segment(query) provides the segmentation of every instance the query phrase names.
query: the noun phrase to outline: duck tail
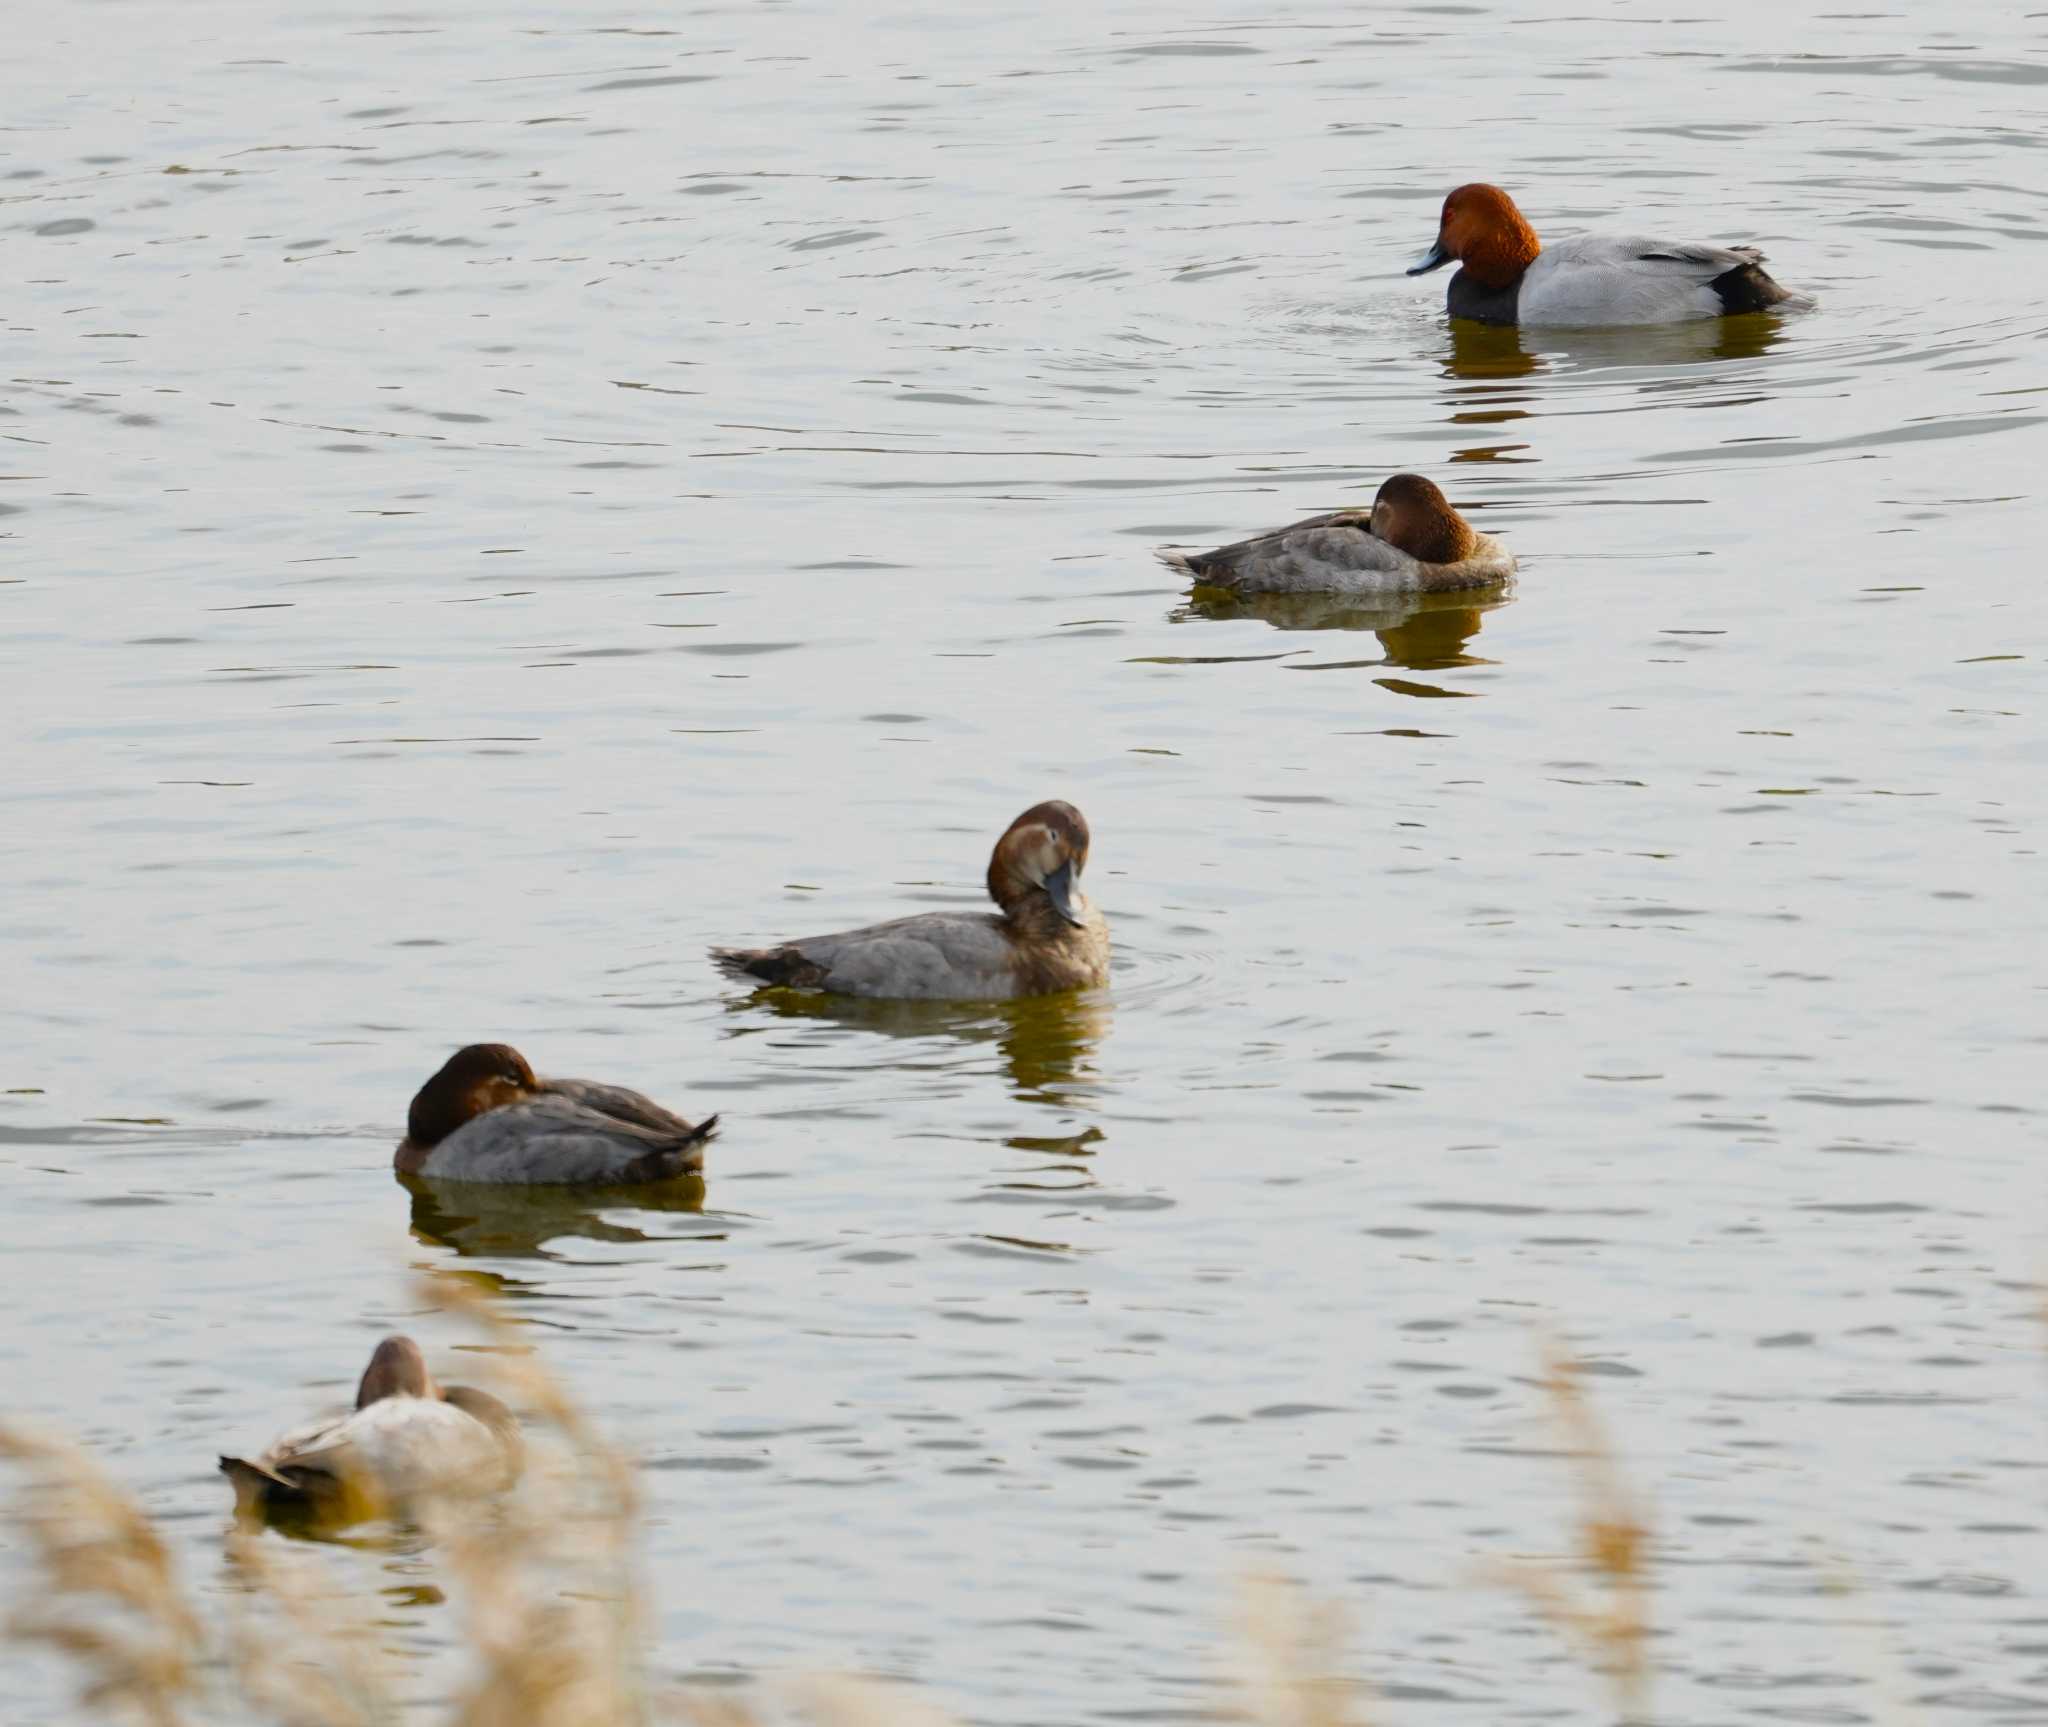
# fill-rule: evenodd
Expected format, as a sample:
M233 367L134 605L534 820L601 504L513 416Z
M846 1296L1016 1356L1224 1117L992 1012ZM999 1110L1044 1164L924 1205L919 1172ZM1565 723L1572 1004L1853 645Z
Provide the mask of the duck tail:
M764 956L764 950L754 950L720 947L712 947L709 951L715 968L731 978L744 978L752 975L752 964Z
M720 1119L713 1114L680 1135L649 1150L629 1163L616 1174L621 1185L668 1181L702 1173L704 1166L704 1146L715 1133Z
M1711 279L1707 286L1719 296L1724 313L1741 313L1765 310L1810 310L1817 304L1813 296L1785 288L1763 268L1764 255L1755 247L1736 247L1729 250L1746 261Z
M771 948L749 949L715 947L710 950L713 963L728 976L762 985L804 988L816 987L824 981L825 970L792 945Z
M1195 559L1200 554L1190 554L1173 547L1156 547L1154 555L1161 564L1185 576L1198 577L1200 572Z
M245 1515L257 1513L267 1505L281 1500L295 1500L304 1496L292 1483L257 1464L242 1458L222 1454L218 1460L219 1471L228 1477L235 1493L236 1513Z

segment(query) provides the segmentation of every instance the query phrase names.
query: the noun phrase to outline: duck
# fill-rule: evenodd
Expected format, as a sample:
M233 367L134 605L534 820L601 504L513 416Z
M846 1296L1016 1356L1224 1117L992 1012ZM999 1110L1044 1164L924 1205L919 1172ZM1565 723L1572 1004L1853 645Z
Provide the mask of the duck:
M452 1181L602 1186L651 1183L699 1173L719 1117L713 1115L694 1125L633 1090L580 1079L539 1079L521 1053L506 1043L479 1043L460 1048L418 1091L409 1108L406 1135L395 1151L394 1166L400 1175Z
M1545 248L1506 191L1489 183L1470 183L1454 189L1443 202L1436 242L1406 274L1420 276L1455 260L1462 266L1448 284L1448 314L1492 324L1619 325L1666 323L1754 311L1812 309L1814 298L1784 287L1763 270L1764 255L1752 246L1724 248L1700 242L1670 242L1631 236L1574 235Z
M1110 945L1106 920L1080 890L1090 846L1089 824L1071 803L1055 800L1037 803L1017 817L995 843L985 881L997 913L927 912L838 933L753 948L713 947L710 957L725 975L755 984L897 1000L1007 1000L1099 986L1108 980Z
M496 1396L468 1386L437 1386L416 1341L396 1334L380 1341L360 1381L354 1408L342 1415L311 1422L287 1431L255 1458L221 1455L218 1466L234 1487L238 1515L300 1510L356 1521L408 1507L427 1495L490 1493L511 1486L523 1468L523 1446L515 1416Z
M1358 596L1451 592L1499 585L1513 576L1517 561L1500 541L1473 528L1430 480L1410 472L1390 476L1380 487L1369 510L1350 509L1319 515L1204 553L1162 547L1157 556L1202 586L1243 594L1332 594Z

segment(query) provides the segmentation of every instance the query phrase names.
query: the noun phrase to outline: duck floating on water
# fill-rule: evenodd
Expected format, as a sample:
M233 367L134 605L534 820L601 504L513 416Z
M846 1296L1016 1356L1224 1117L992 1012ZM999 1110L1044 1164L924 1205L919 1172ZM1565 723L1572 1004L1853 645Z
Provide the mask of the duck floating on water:
M1756 311L1811 309L1814 299L1783 287L1762 269L1763 254L1754 247L1723 248L1701 242L1676 242L1629 236L1576 235L1544 247L1507 192L1491 184L1471 183L1456 188L1444 200L1435 244L1407 273L1421 275L1455 260L1462 265L1448 286L1449 315L1495 324L1618 325L1661 323Z
M718 1123L715 1114L694 1125L634 1090L578 1079L538 1079L524 1057L508 1044L472 1044L456 1052L416 1095L409 1108L407 1134L396 1150L393 1164L400 1174L452 1181L619 1186L658 1182L702 1171L705 1145Z
M1017 818L997 841L988 864L987 887L998 913L927 912L857 929L757 948L712 948L712 959L727 975L754 983L877 998L940 1000L998 1000L1049 994L1106 983L1110 963L1107 923L1079 887L1091 840L1083 814L1069 803L1055 800L1035 805Z
M427 1495L487 1493L509 1486L520 1473L524 1454L516 1420L500 1400L474 1387L436 1385L417 1343L398 1334L380 1342L360 1382L353 1411L286 1431L255 1459L223 1455L218 1466L234 1486L238 1513L251 1514L295 1509L355 1521L404 1508Z
M1507 581L1516 569L1515 559L1497 539L1473 529L1433 483L1417 474L1394 474L1381 485L1370 510L1350 509L1317 516L1208 552L1190 553L1164 548L1159 557L1201 585L1243 594L1317 593L1351 595L1434 593L1483 588Z

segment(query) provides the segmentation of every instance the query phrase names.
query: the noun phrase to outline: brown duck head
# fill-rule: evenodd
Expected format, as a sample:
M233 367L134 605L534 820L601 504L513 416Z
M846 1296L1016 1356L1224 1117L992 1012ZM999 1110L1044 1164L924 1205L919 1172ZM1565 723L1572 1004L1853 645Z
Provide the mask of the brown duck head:
M1540 253L1540 242L1505 190L1487 183L1468 183L1453 190L1444 201L1436 240L1429 251L1406 274L1422 275L1455 260L1482 286L1500 291L1514 285Z
M1478 535L1432 482L1420 476L1406 473L1392 476L1379 488L1371 513L1371 533L1424 563L1457 564L1472 554L1477 547Z
M1041 893L1063 920L1078 927L1086 923L1084 912L1076 902L1080 878L1087 861L1090 839L1087 821L1073 805L1053 799L1034 806L1015 819L994 847L988 868L987 886L991 899L1007 914L1013 914Z

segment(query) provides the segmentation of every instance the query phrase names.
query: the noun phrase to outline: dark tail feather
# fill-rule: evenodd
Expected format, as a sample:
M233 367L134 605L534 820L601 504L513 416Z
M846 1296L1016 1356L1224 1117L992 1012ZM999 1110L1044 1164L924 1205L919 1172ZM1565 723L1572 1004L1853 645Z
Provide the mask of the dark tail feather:
M818 986L824 979L824 970L807 958L794 946L758 949L714 948L710 950L715 965L729 977L752 980L759 984L801 988Z
M701 1173L704 1166L704 1146L715 1134L720 1119L715 1113L694 1126L678 1139L649 1151L637 1158L622 1171L619 1178L623 1184L664 1181Z
M1731 248L1749 261L1712 279L1709 285L1721 299L1724 313L1733 314L1777 308L1806 309L1816 305L1812 297L1786 288L1769 275L1762 267L1762 254L1753 247Z
M220 1455L218 1462L219 1471L229 1478L235 1492L236 1508L239 1513L253 1513L273 1504L303 1502L307 1496L303 1490L288 1480L242 1458Z
M1242 545L1202 552L1189 552L1174 548L1157 548L1155 554L1161 562L1199 585L1216 586L1232 586L1235 578L1236 553L1243 551Z

